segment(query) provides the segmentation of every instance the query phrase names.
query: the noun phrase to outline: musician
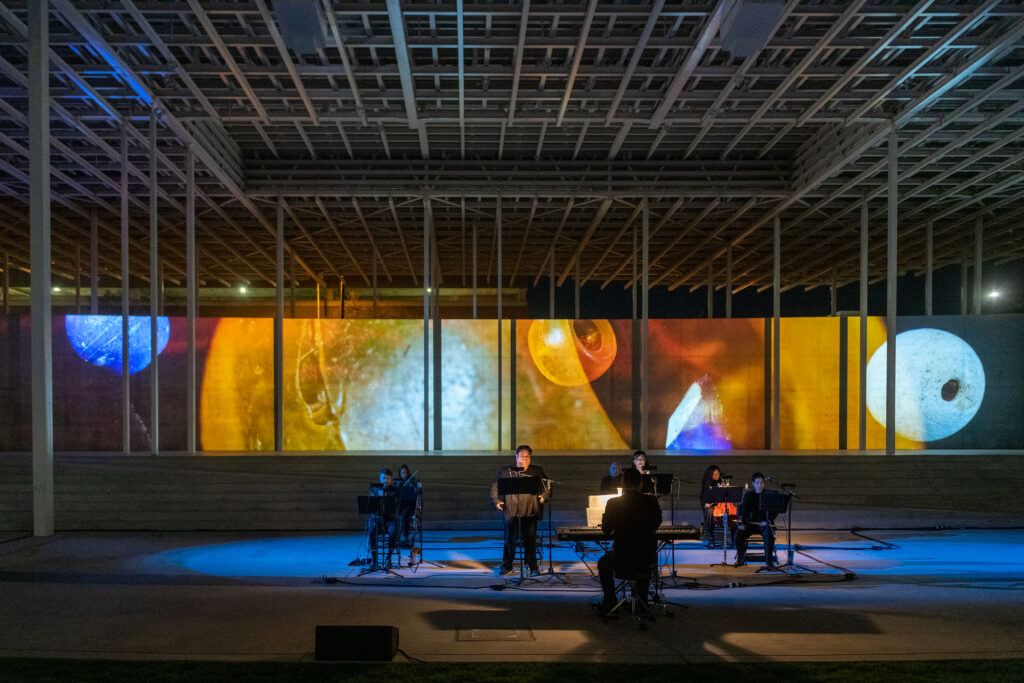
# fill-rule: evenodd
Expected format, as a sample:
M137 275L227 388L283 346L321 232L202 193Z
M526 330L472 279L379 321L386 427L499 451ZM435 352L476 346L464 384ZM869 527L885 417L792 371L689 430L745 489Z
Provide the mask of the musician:
M490 497L495 508L504 514L504 543L503 558L500 570L500 574L511 574L517 535L523 541L526 560L529 566L529 574L534 577L540 573L537 564L536 541L537 524L543 513L543 504L550 493L550 486L543 469L531 464L532 450L529 445L521 445L516 448L516 464L504 467L499 470L491 484ZM498 480L513 477L539 477L543 482L543 493L539 495L519 494L498 496Z
M653 475L656 468L650 465L647 455L644 450L637 450L633 452L632 468L643 475L643 480L641 492L650 495L658 495L656 488L656 481Z
M711 538L713 543L714 514L715 506L709 499L713 491L724 483L721 476L721 471L717 465L712 464L707 467L702 478L700 487L699 496L704 522L704 529L705 535Z
M603 602L595 608L600 616L605 616L615 604L615 573L646 577L637 582L636 593L646 597L649 586L651 567L657 565L657 531L662 519L661 509L655 497L642 494L640 490L643 479L638 469L632 468L623 472L623 494L608 501L602 520L602 530L613 538L612 550L601 557L598 563L599 576L603 593Z
M622 474L623 470L618 462L612 462L610 468L609 475L602 478L600 489L601 494L610 493L617 493L618 489L622 488Z
M396 507L397 500L396 495L397 491L392 471L386 467L379 470L379 484L371 485L370 495L385 498L390 498L390 502L381 501L381 512L371 517L369 531L370 535L368 540L373 556L373 564L377 564L376 554L377 550L376 537L382 535L386 536L388 544L388 562L395 547L397 540Z
M773 558L775 536L774 531L765 511L761 509L761 495L764 491L765 481L764 476L759 472L755 472L751 477L753 489L746 492L739 508L739 522L735 537L735 541L737 553L734 567L740 567L745 564L747 541L752 534L759 533L763 539L765 552L765 565L770 568L774 567Z
M398 494L398 528L401 533L403 548L410 543L411 525L417 503L417 499L421 489L421 484L411 473L409 468L406 464L402 464L399 469L399 473L396 482L396 486Z

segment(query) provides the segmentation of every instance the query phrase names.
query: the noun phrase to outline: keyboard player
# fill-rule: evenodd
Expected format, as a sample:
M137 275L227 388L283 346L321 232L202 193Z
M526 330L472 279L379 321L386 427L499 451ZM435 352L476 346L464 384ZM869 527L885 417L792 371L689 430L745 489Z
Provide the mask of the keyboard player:
M648 578L638 582L637 591L644 596L648 592L650 567L657 564L657 531L662 519L661 510L656 497L641 494L642 474L636 469L627 469L623 474L623 494L608 501L602 520L602 530L613 539L612 549L598 560L598 571L603 593L603 602L595 608L600 616L606 615L615 604L615 573L634 575L644 575Z

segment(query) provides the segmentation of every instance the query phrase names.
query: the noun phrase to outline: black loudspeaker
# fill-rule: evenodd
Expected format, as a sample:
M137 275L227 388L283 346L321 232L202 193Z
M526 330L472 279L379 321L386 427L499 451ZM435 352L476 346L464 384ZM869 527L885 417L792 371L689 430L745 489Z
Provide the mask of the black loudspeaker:
M398 649L399 639L399 631L397 627L389 626L350 626L316 625L315 630L315 661L392 661Z

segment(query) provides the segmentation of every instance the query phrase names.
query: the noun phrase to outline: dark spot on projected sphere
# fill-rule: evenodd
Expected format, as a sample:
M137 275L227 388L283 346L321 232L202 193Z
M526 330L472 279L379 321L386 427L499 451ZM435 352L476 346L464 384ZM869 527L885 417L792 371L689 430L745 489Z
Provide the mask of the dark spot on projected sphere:
M951 401L958 395L960 388L960 381L956 379L949 379L943 386L941 390L941 396L946 401Z
M602 344L601 333L597 326L590 320L577 320L573 322L574 331L581 345L588 351L593 352L600 348Z

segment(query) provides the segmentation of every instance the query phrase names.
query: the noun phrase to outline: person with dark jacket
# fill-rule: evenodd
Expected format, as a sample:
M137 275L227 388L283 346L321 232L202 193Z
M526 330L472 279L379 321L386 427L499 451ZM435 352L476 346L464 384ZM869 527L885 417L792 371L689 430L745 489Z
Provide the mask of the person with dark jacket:
M775 534L771 524L761 506L761 496L764 490L765 480L763 475L759 472L755 472L751 478L753 489L746 492L739 508L739 522L735 536L736 552L736 560L734 566L739 567L745 565L747 543L750 536L758 532L762 537L764 545L766 566L770 568L774 566L773 559Z
M711 494L723 483L720 468L716 465L712 464L707 467L702 478L699 494L699 497L704 524L704 532L707 537L713 539L714 517L715 504L710 501Z
M613 493L617 493L618 489L622 488L622 468L618 462L612 462L610 468L608 476L603 477L600 487L600 493L604 494Z
M530 569L530 575L535 576L539 574L536 549L536 538L537 524L543 514L543 504L550 493L548 481L543 468L531 464L532 450L529 445L519 445L516 450L516 465L500 468L491 484L490 493L491 502L504 516L504 547L502 564L500 570L500 574L510 574L515 553L515 541L517 536L523 540L525 557ZM523 494L499 495L498 490L499 478L536 477L542 481L542 493L538 495Z
M608 501L602 520L603 532L612 537L612 550L601 557L598 563L599 576L603 593L603 601L596 609L602 617L615 605L615 573L642 576L636 588L637 593L646 597L652 570L657 564L657 539L656 532L663 519L657 497L641 494L642 477L638 469L627 469L623 474L623 494Z

